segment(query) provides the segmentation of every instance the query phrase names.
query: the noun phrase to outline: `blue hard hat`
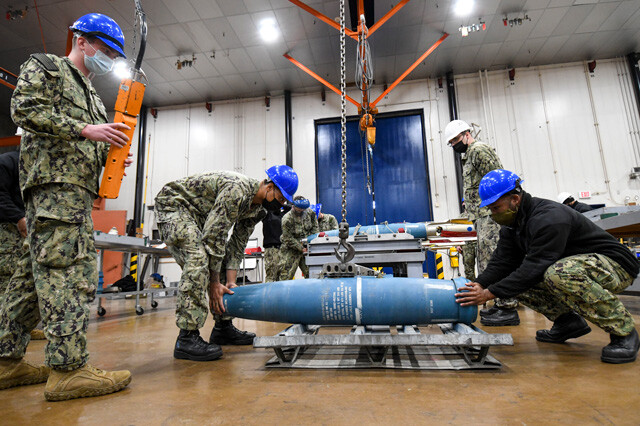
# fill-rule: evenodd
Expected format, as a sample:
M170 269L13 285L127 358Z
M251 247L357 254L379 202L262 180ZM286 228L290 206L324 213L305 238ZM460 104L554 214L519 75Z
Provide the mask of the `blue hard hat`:
M480 207L484 207L495 202L496 201L505 194L519 186L523 181L513 172L502 169L496 169L486 174L480 182L478 191L481 199Z
M313 204L312 209L315 213L318 218L319 218L320 213L322 208L322 204L320 203L318 203L314 205Z
M308 199L303 199L294 200L293 203L294 206L301 209L306 209L310 207L310 203Z
M276 185L283 195L288 201L293 202L293 196L298 188L298 176L292 168L286 165L275 165L265 171L270 180Z
M91 13L78 18L69 29L73 31L78 31L87 36L94 36L98 38L121 55L126 58L124 51L125 37L119 25L111 18L105 15L98 13Z

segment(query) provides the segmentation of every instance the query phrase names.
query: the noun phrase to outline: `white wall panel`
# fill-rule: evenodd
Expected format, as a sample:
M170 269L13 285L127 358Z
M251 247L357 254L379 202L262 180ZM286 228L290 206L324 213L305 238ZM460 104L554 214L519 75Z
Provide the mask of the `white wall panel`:
M586 202L614 205L636 200L640 192L640 182L628 179L631 168L640 165L640 126L636 104L623 58L598 62L595 75L586 74L582 63L533 68L517 69L514 82L510 82L506 70L457 76L455 80L460 118L481 126L480 139L495 147L505 168L513 170L525 179L524 188L534 195L554 199L559 191L592 191L592 198ZM211 170L234 170L258 179L264 178L264 168L285 162L284 97L272 97L270 107L266 107L263 98L214 103L214 110L210 115L202 105L196 105L159 109L157 120L148 117L148 137L151 145L146 205L153 204L153 198L166 182L189 175ZM446 88L440 89L435 79L405 82L378 103L380 113L412 109L423 109L434 221L446 220L459 214L455 171L452 151L442 139L442 133L449 120ZM328 89L324 104L319 93L292 95L293 166L300 178L299 193L316 202L315 132L313 120L340 116L340 98ZM136 171L132 168L123 185L120 199L108 201L108 209L127 209L132 214ZM178 269L165 264L163 268L171 282L179 279ZM357 115L356 107L347 101L347 115ZM374 100L382 91L382 87L373 87L371 96ZM356 100L360 99L359 91L349 90L348 94ZM252 235L262 241L261 224ZM145 234L153 227L149 212ZM364 188L347 188L356 192Z

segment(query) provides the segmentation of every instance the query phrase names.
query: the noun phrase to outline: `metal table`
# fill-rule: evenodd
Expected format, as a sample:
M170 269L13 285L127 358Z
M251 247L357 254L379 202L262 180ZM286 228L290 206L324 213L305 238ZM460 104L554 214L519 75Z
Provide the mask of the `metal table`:
M347 241L352 244L356 252L353 263L367 267L394 267L394 276L403 277L401 276L423 278L423 263L425 259L425 255L421 240L414 238L411 234L399 233L387 234L366 235L350 236ZM333 250L338 246L339 237L325 237L316 238L309 243L306 258L306 263L311 277L322 275L322 265L337 261Z
M636 238L640 237L640 206L625 206L621 207L604 207L584 213L584 216L590 219L597 225L617 238ZM623 293L636 295L640 295L640 276L634 280L634 282Z
M137 253L139 259L141 259L141 254L145 254L154 258L154 264L157 264L156 260L161 257L172 257L166 248L157 248L149 246L147 238L141 238L126 236L115 235L94 231L94 235L95 245L99 252L98 259L98 270L102 271L104 251L115 251L127 253ZM113 300L135 295L136 299L135 311L137 315L141 315L145 312L140 303L140 295L150 295L151 307L155 309L158 305L153 296L164 292L169 293L178 291L169 288L159 289L142 289L141 285L145 269L136 274L136 291L119 293L98 293L96 296L98 300L98 315L101 316L105 315L106 311L102 305L102 299Z

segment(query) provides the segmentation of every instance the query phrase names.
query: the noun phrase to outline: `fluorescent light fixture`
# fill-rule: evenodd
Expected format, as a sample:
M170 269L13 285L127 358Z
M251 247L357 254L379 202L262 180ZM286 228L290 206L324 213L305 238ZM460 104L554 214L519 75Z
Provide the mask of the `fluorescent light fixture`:
M123 59L118 59L114 61L113 71L114 75L118 78L122 80L123 79L131 78L132 75L131 70L127 61Z
M455 4L454 5L454 13L459 16L466 16L470 14L472 12L474 4L474 0L457 0Z
M276 40L278 36L278 29L274 20L272 19L265 19L260 22L259 27L259 32L263 40L267 42L271 42Z

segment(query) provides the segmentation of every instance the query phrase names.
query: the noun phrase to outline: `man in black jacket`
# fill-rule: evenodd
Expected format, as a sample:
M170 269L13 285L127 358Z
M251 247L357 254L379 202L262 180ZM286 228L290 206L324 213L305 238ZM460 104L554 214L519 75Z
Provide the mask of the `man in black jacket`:
M537 341L558 343L587 334L591 331L584 318L610 334L610 344L602 349L601 361L611 363L623 363L635 361L640 344L640 340L631 315L615 295L631 285L640 270L640 266L634 255L614 238L581 214L551 201L534 197L522 190L520 178L514 173L506 170L493 170L482 179L479 190L483 206L488 205L496 222L502 225L498 246L485 271L477 277L476 282L470 282L456 297L461 306L478 305L496 297L516 297L522 303L555 322L550 330L539 330L536 335Z
M277 280L279 276L280 250L281 243L280 238L282 234L282 225L281 227L282 216L290 210L290 207L286 206L282 209L277 211L267 211L267 215L263 220L263 243L265 250L264 258L265 268L265 278L264 282L272 282Z

